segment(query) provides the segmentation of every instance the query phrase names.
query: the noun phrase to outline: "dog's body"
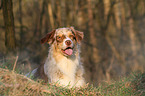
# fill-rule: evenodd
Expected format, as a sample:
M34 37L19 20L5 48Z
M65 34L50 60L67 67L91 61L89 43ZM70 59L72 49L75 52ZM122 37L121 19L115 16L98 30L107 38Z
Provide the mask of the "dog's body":
M79 56L80 51L79 44L80 42L83 38L83 33L76 30L72 27L68 28L60 28L53 31L49 33L43 38L41 40L42 45L43 43L47 42L51 45L50 46L48 57L45 63L46 64L41 65L37 70L36 68L34 73L33 71L35 77L39 77L51 83L57 83L63 86L65 86L69 85L69 87L74 87L72 86L78 87L83 86L85 83L83 76L84 72L83 67L80 60L80 54Z

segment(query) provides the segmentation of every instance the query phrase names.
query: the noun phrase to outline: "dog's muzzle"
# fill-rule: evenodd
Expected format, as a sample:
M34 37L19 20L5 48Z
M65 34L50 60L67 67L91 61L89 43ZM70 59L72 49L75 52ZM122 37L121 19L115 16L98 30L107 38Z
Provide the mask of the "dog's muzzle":
M62 51L65 56L69 56L73 54L73 43L71 39L67 38L64 42L64 43L66 47L65 49L62 49Z

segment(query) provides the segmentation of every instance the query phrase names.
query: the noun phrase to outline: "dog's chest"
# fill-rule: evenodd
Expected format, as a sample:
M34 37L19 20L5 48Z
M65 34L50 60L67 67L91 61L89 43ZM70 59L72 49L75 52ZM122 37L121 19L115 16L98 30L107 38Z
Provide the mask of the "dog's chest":
M61 59L58 63L57 61L57 65L60 71L63 72L64 75L68 76L68 77L73 79L75 75L76 71L76 69L79 63L77 59L73 60L66 58Z

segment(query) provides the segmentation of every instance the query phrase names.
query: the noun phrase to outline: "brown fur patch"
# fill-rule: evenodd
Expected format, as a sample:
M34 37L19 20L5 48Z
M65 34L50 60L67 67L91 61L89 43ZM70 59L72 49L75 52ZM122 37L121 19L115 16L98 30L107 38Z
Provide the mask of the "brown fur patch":
M48 81L47 75L45 75L44 70L44 63L42 64L38 67L37 71L34 75L34 79L35 78L43 79L45 82L49 82Z
M63 75L61 71L59 70L56 72L58 77L61 79L63 79Z

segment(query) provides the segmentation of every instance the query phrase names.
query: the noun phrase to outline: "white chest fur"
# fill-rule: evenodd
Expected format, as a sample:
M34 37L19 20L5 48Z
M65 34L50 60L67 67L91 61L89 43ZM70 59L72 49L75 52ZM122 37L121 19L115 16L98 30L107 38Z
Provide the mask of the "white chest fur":
M76 70L79 65L79 60L78 56L77 58L68 58L64 56L65 57L61 58L57 61L53 58L55 57L49 55L49 56L46 61L44 67L44 71L48 78L50 83L58 82L58 80L60 84L63 85L67 86L69 83L72 87L75 83L75 78ZM64 78L59 78L59 76L57 74L58 70L59 71L61 72L63 76L62 77ZM57 56L59 56L58 54Z
M64 57L66 58L61 59L57 64L57 65L61 72L64 72L62 73L70 78L70 80L73 80L75 76L77 66L79 65L79 60L78 59L74 59L74 60Z

